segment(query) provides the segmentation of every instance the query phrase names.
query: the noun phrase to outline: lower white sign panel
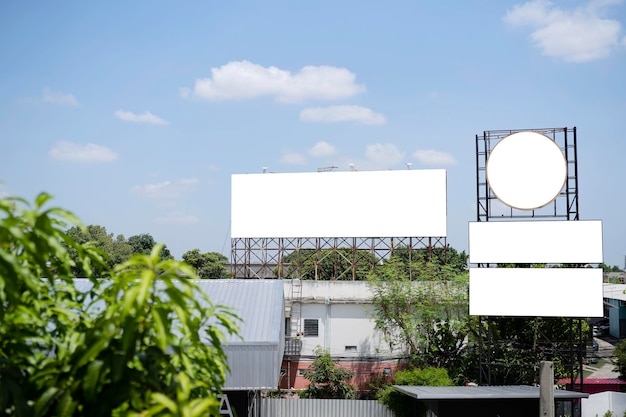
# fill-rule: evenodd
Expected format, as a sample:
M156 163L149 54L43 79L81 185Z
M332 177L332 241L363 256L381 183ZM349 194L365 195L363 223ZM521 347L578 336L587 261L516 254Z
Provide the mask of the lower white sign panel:
M583 268L579 269L555 268L471 268L469 277L470 283L469 291L470 315L499 316L579 317L603 317L603 299L602 268Z

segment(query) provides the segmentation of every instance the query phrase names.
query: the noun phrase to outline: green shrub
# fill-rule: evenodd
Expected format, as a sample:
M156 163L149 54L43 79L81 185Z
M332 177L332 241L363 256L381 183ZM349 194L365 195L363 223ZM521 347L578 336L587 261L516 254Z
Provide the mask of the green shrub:
M138 255L112 269L107 280L99 280L93 270L108 270L101 253L89 243L79 244L63 231L73 224L84 228L70 212L57 208L44 208L51 196L40 194L32 207L22 198L0 198L0 412L9 415L33 417L54 416L192 416L219 415L219 402L217 398L228 368L222 344L225 333L237 332L236 317L227 308L213 305L191 280L178 278L182 276L195 277L194 269L183 263L159 258L163 245L156 245L149 255ZM85 292L76 288L71 269L78 266L90 281L91 289Z

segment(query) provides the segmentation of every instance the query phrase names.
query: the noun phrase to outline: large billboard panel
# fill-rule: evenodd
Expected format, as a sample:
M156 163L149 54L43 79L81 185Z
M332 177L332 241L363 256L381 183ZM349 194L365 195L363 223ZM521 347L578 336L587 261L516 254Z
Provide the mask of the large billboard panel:
M469 263L603 263L602 242L602 223L599 219L588 221L561 221L469 222Z
M603 272L601 268L470 268L470 286L469 307L470 315L499 316L580 317L603 317Z
M231 180L231 238L345 237L443 237L447 235L446 219L447 213L446 170L433 170L365 171L297 173L281 174L234 174Z

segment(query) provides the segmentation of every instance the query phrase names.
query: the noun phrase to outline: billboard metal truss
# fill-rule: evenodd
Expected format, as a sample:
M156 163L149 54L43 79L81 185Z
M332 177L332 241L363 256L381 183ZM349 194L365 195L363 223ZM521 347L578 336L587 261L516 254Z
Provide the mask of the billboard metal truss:
M488 221L492 219L504 220L509 219L536 219L545 218L575 220L579 220L578 205L578 170L577 166L576 127L570 128L562 128L536 129L501 130L484 131L482 135L476 135L476 167L477 221ZM533 210L519 210L499 204L497 198L488 185L486 174L487 161L492 151L499 141L512 134L527 131L540 133L550 138L559 146L565 157L567 164L567 179L562 191L550 204L539 209ZM528 166L531 170L533 161L528 161Z
M405 237L383 238L376 237L368 238L308 238L231 238L231 270L235 278L253 279L292 278L302 278L304 263L309 268L313 267L314 279L320 279L322 265L325 269L324 279L343 280L357 280L357 272L366 268L372 271L385 260L400 251L411 261L419 250L422 255L425 250L430 260L434 248L447 248L446 237ZM412 280L413 274L412 268L409 272ZM299 262L290 262L294 257ZM333 270L328 272L329 266Z

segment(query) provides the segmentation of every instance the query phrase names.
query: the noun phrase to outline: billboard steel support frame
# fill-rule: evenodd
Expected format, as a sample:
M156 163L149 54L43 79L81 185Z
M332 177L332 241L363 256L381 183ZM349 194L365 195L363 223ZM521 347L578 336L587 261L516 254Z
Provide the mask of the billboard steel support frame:
M484 131L482 135L476 135L476 200L477 222L533 219L548 219L579 220L577 145L577 136L576 127L570 128L533 129L501 130ZM567 176L563 189L553 201L542 208L531 210L519 210L500 204L493 204L499 200L489 187L486 174L486 165L491 152L499 141L512 134L524 131L530 131L540 133L552 139L562 151L567 165ZM569 337L567 343L568 347L557 352L567 369L573 386L583 392L583 360L586 347L583 341L582 322L569 317ZM491 385L493 381L494 351L495 343L492 332L492 317L479 316L479 383ZM490 264L478 264L478 267L490 267ZM545 341L548 345L558 341ZM581 384L575 384L578 377ZM579 343L574 336L577 332Z
M332 237L328 238L312 237L300 238L231 238L231 270L235 278L253 279L290 278L301 278L301 265L293 265L285 262L285 257L293 253L303 253L302 261L312 258L315 271L327 257L333 256L333 280L355 280L357 276L357 267L364 267L359 262L364 254L368 254L370 260L368 266L371 270L375 270L382 260L390 258L397 250L406 250L409 261L413 259L415 252L427 250L428 258L432 258L432 250L436 248L446 249L447 245L446 237L397 237L389 238L373 237L367 238L357 237ZM413 279L413 270L409 269L410 278Z

